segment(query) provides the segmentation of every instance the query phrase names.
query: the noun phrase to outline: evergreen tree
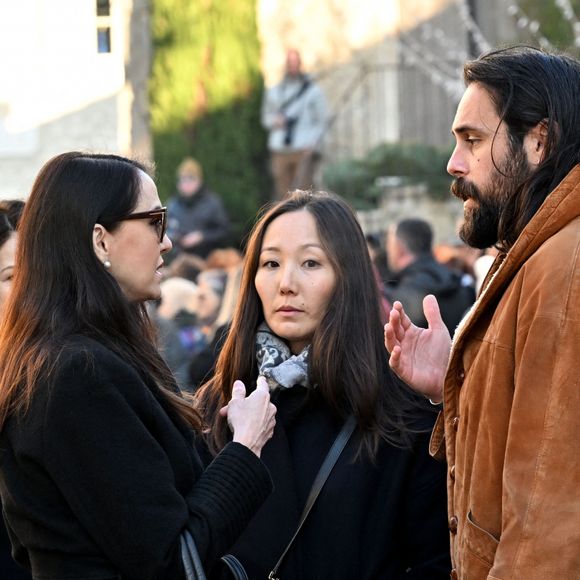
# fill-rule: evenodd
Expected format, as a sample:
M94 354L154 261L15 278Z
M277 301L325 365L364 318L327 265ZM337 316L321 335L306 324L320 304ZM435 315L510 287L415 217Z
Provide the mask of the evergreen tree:
M259 114L263 85L259 61L259 44L256 25L255 0L153 0L152 23L154 54L150 86L151 120L158 184L162 200L175 190L175 169L184 156L193 156L202 164L206 183L223 197L238 236L244 232L270 189L267 167L266 136L260 125Z

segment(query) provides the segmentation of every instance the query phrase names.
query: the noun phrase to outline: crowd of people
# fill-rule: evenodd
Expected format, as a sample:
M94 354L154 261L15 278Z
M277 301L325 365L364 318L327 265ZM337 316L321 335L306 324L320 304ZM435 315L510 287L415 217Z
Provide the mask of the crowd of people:
M243 252L228 245L228 219L221 200L204 185L201 165L189 157L178 167L176 193L164 208L147 166L118 155L67 152L46 162L25 201L0 204L0 493L7 537L0 546L0 569L6 578L191 580L185 562L197 559L211 580L277 578L480 580L577 578L580 573L580 463L574 438L578 431L580 326L580 63L573 58L524 47L491 51L464 65L465 90L451 129L457 143L448 164L453 194L464 202L463 242L476 250L470 263L440 263L429 222L415 217L391 225L381 242L364 235L353 211L339 196L322 191L285 191L259 215ZM287 80L299 93L282 108L287 118L273 129L287 133L300 127L290 111L313 88L290 53Z

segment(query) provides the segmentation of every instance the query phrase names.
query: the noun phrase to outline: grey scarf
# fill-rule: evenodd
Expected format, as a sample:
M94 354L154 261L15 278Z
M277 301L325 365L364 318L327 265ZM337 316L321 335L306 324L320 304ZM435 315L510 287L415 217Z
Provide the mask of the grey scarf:
M271 391L279 387L288 388L299 385L309 388L308 369L308 361L310 350L310 345L297 355L293 355L285 342L273 333L264 321L257 329L255 344L259 373L265 377Z

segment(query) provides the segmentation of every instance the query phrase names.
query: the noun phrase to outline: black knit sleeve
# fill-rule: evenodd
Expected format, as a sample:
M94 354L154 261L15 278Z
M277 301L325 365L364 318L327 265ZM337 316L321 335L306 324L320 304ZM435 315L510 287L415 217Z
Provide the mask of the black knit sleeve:
M206 566L210 568L218 557L226 551L270 492L272 484L266 468L256 456L242 445L230 444L195 482L199 467L190 443L173 425L162 407L133 370L111 354L103 357L101 352L90 365L82 355L72 359L63 365L54 383L44 411L43 432L43 451L46 468L74 515L106 557L127 579L153 580L178 579L183 577L178 536L186 526L190 529ZM191 487L184 489L184 474L177 477L174 469L176 457L191 463L183 472L191 477Z

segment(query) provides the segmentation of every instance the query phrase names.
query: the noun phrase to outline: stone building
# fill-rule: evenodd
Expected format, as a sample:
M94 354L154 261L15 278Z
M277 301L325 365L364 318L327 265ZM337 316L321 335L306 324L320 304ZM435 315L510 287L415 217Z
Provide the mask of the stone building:
M54 155L67 150L82 150L114 152L134 155L146 160L151 158L151 142L148 124L147 85L150 66L149 0L20 0L0 3L0 131L0 198L23 198L29 191L34 177L44 162Z
M508 0L333 0L313 3L309 0L258 0L258 25L262 46L262 67L267 85L275 83L282 72L286 47L295 47L301 51L305 68L323 85L333 112L325 144L325 154L332 159L361 156L376 144L383 142L420 142L436 145L451 144L449 129L462 90L461 69L463 61L490 46L512 41L516 38L514 21L508 13ZM477 43L477 32L481 32L485 42ZM476 28L476 38L470 28L473 23Z
M516 37L515 23L508 12L508 0L333 0L313 3L309 0L258 0L258 26L262 47L262 67L267 85L278 82L283 69L286 48L293 47L301 51L304 68L317 79L327 96L333 114L324 140L323 163L333 163L337 160L362 157L373 147L381 143L417 143L447 147L452 145L450 127L463 89L462 78L462 62L493 46L513 41ZM456 200L433 201L424 187L410 188L385 185L383 199L376 210L359 214L364 231L376 233L398 219L419 214L433 222L437 241L453 239L457 220L462 216L462 205ZM396 182L396 176L385 178L384 183Z

